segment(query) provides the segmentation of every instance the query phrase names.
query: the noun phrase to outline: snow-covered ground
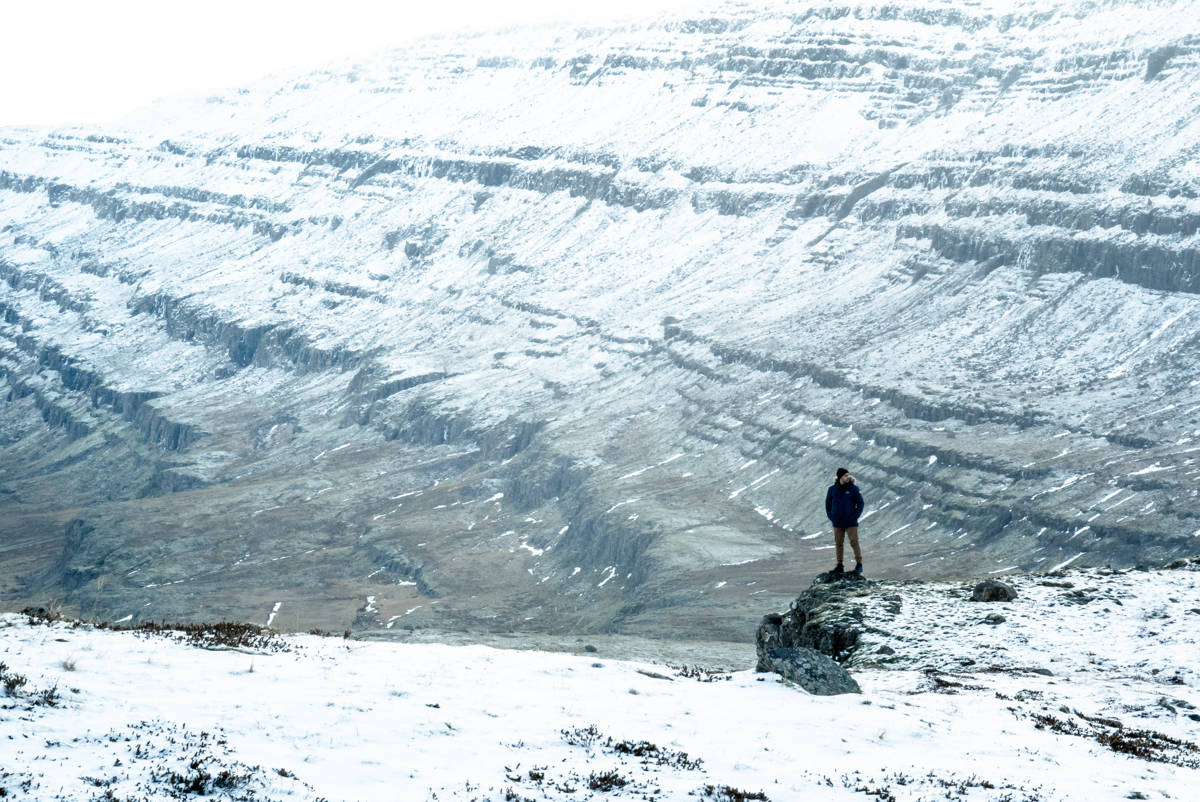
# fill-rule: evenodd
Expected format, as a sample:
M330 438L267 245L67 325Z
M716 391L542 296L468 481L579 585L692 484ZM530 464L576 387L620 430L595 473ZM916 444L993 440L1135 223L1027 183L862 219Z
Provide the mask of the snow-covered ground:
M899 596L909 616L895 618L891 635L901 657L922 654L929 658L855 669L864 695L815 697L772 676L747 671L689 676L679 667L532 651L503 651L480 646L378 643L308 635L281 636L263 653L199 648L170 637L0 616L0 663L29 681L0 702L0 796L43 800L196 798L374 800L524 799L1017 800L1195 799L1200 764L1197 680L1200 570L1022 577L1016 603L976 605L941 586L910 584L882 588L880 597ZM1045 594L1086 589L1103 598L1058 605ZM973 622L997 611L1007 620L994 626Z

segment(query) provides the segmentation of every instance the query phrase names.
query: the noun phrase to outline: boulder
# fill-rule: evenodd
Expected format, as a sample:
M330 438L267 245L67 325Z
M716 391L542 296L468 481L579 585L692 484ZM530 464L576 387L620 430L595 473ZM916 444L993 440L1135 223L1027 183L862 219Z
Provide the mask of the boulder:
M771 614L764 617L755 637L759 671L772 671L770 653L780 649L804 647L816 650L838 662L843 662L852 655L864 630L862 603L869 594L871 582L850 580L816 584L804 592L791 603L788 612L781 614Z
M1017 592L1011 585L995 580L987 580L977 584L974 588L970 601L979 602L1011 601L1017 598Z
M813 649L805 647L777 648L767 655L768 669L797 684L813 695L835 695L849 693L862 693L861 688L848 671L827 656Z

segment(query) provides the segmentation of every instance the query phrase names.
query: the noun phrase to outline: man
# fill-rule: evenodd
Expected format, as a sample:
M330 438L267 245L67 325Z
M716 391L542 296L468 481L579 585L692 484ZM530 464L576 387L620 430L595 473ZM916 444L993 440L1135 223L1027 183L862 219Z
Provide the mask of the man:
M826 513L833 526L837 564L832 573L837 574L844 573L843 561L844 547L844 538L848 535L856 561L854 573L861 576L863 568L858 536L858 520L864 508L864 500L847 468L837 468L835 482L828 490L825 503Z

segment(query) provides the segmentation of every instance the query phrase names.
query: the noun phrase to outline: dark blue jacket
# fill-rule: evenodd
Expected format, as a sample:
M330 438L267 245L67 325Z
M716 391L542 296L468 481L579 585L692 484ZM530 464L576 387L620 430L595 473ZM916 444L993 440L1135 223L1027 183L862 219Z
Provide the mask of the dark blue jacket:
M840 528L857 526L859 517L864 509L864 500L856 485L852 483L844 485L836 483L828 489L825 505L827 515L834 526Z

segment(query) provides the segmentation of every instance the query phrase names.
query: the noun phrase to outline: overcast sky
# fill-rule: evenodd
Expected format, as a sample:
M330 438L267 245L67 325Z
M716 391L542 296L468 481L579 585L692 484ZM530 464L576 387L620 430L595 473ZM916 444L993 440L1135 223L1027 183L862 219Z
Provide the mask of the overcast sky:
M431 0L424 2L409 0L203 0L183 3L173 0L3 0L0 12L4 33L0 54L0 125L98 123L113 120L158 98L178 94L206 93L240 84L276 71L317 66L324 62L401 44L407 39L466 27L474 29L553 21L593 23L652 14L672 8L702 5L701 0L593 0L584 4L562 0Z

